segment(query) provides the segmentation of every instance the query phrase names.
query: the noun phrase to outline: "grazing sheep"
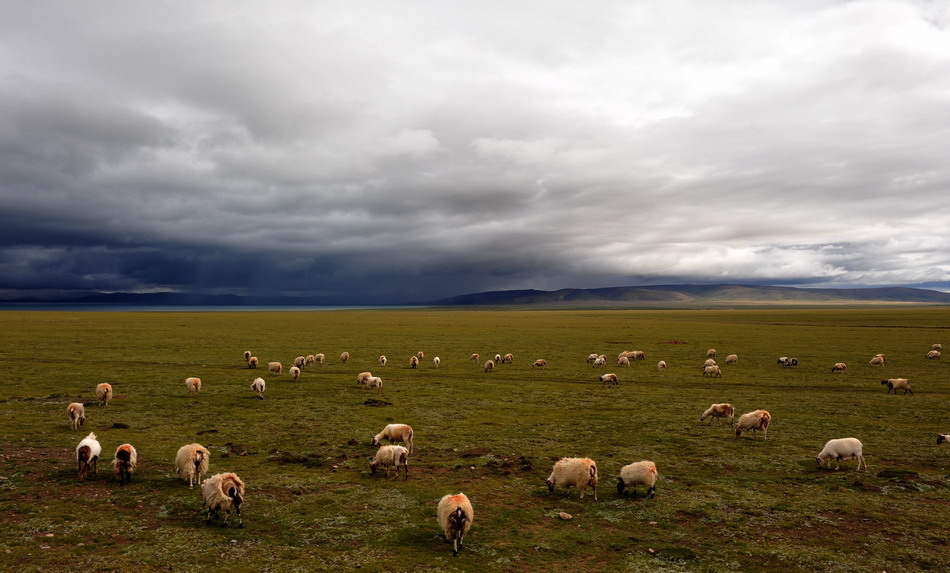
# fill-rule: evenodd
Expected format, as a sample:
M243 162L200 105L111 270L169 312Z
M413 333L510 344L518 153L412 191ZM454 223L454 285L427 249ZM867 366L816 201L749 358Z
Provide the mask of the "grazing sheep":
M98 441L95 433L89 433L87 437L80 441L76 448L76 456L78 467L79 480L84 481L88 473L91 466L96 475L98 475L98 460L101 453L101 446Z
M765 410L760 409L742 415L735 424L735 434L736 438L740 437L742 431L752 430L754 438L756 430L763 430L765 439L767 440L767 431L771 421L771 416L769 412Z
M371 376L370 378L366 379L365 384L365 388L373 388L382 389L382 381L381 377Z
M304 367L306 363L306 357L304 356L299 356L294 358L293 362L293 366L300 368Z
M210 526L213 517L219 517L222 509L226 513L221 527L226 527L231 514L231 510L233 506L238 518L238 527L243 529L243 522L241 512L241 506L244 502L245 486L243 482L234 472L216 474L207 479L201 487L203 502L203 509L207 510L206 524Z
M913 396L913 392L909 384L909 380L904 378L891 378L893 379L882 380L880 384L888 386L888 395L893 390L896 396L898 389L903 389L905 396L909 391Z
M660 371L666 370L668 367L667 363L662 360L657 363L657 369Z
M381 440L386 440L392 443L403 442L408 448L409 455L414 452L413 440L414 432L411 426L404 424L389 424L378 434L372 436L370 445L375 446L380 444Z
M300 376L301 372L300 368L296 366L292 366L288 371L292 382L296 382Z
M942 344L938 343L934 343L936 344L932 344L930 347L931 350L935 350L942 351Z
M606 363L606 358L602 355L596 358L592 363L592 367L604 366Z
M485 363L484 368L484 372L489 372L493 371L495 366L495 362L491 360L489 360Z
M861 470L862 463L867 470L867 465L862 454L863 446L861 441L852 437L847 438L832 439L827 442L822 450L816 457L816 461L819 468L826 468L825 460L835 459L836 463L835 471L840 469L840 461L848 461L856 458L858 462L856 470Z
M562 484L565 488L576 487L580 492L580 497L582 500L588 486L592 488L595 501L597 500L596 486L597 482L597 467L595 462L588 458L562 458L554 464L552 472L546 481L549 491L553 493L555 485Z
M884 355L876 355L869 360L868 365L871 366L883 366L885 363L885 359Z
M708 349L706 354L707 358L714 358L717 354L717 353L716 349L710 348L712 349Z
M592 353L588 356L587 361L587 363L591 363L595 361L599 356L597 353Z
M623 367L628 367L630 366L630 362L628 357L624 356L621 356L623 357L618 358L617 365Z
M401 465L404 469L405 477L404 479L408 480L408 459L409 451L405 447L397 445L384 445L379 448L373 458L370 458L369 465L371 473L375 474L378 467L382 467L386 469L386 474L389 478L389 473L391 468L395 467L396 471L395 475L392 479L398 479L399 469Z
M130 444L126 443L121 445L116 449L112 463L115 475L120 481L120 486L127 482L131 484L131 475L135 470L137 466L137 453L134 447Z
M786 367L793 367L793 366L797 367L799 363L798 359L794 357L789 357L784 365Z
M729 403L714 403L702 414L700 420L703 421L707 418L715 419L720 427L722 425L721 420L723 418L728 418L731 425L734 420L734 406Z
M108 406L109 402L113 396L113 390L111 385L107 383L101 383L96 386L96 396L99 401L101 406Z
M178 476L182 479L188 479L190 488L192 489L196 478L199 485L202 483L201 476L208 471L210 458L210 453L203 445L196 443L181 446L176 455L175 465Z
M546 368L548 362L544 359L538 359L533 363L533 367L538 368Z
M644 496L655 497L655 486L658 476L656 465L653 461L644 460L627 465L621 468L620 474L617 481L617 487L618 495L624 495L626 488L633 487L633 495L635 498L637 493L636 486L642 485L648 488Z
M258 365L259 361L258 357L254 356L252 356L248 361L248 368L251 369L256 369Z
M365 384L368 379L372 377L372 373L368 371L365 371L358 374L356 378L356 384L361 385Z
M731 354L726 357L725 362L727 364L736 364L738 361L738 355L736 354Z
M385 355L381 355L378 360L378 361L381 366L385 366L387 362L387 358Z
M425 353L422 351L420 351L416 353L416 355L420 361L425 358Z
M347 364L350 358L350 356L349 352L344 351L341 355L341 360L343 364Z
M707 376L707 375L715 377L721 377L721 368L717 365L712 365L703 367L703 376Z
M266 386L265 379L258 377L251 383L250 388L257 393L260 399L264 399L265 386Z
M927 353L926 358L931 359L940 359L941 357L941 352L938 350L932 350Z
M275 361L268 363L268 368L269 372L274 373L272 374L278 375L282 374L283 368L282 363Z
M602 375L598 378L602 383L602 387L606 385L611 385L619 387L619 381L616 373L608 373L606 374Z
M704 367L717 365L716 361L714 359L710 358L704 361Z
M418 367L419 361L418 357L416 355L412 355L409 362L410 366L411 369L415 369Z
M513 355L514 354L508 353L502 357L501 362L503 364L512 364L513 362Z
M938 434L936 444L940 444L946 442L950 442L950 434Z
M848 369L846 363L839 362L834 365L831 370L832 373L839 372L844 372Z
M80 426L84 424L85 420L85 409L83 404L78 402L73 402L67 408L67 413L70 424L71 430L78 430Z
M202 381L197 377L187 377L184 382L188 390L190 395L196 395L200 393Z
M500 354L496 354L494 358L495 365L496 364L500 364L501 362L502 357Z
M325 363L325 355L322 353L318 353L314 355L315 364L316 363L322 364Z
M435 368L439 368L441 361L439 357L437 356L433 358L433 363L435 367Z
M480 360L480 355L477 353L473 353L470 358L472 362L477 364Z
M628 358L632 358L634 360L644 360L645 358L645 351L635 350L630 352L630 354Z
M246 350L244 353L244 357L246 362L251 358L252 354L250 350Z
M459 550L462 546L463 537L469 530L474 519L474 512L469 499L463 492L455 495L449 494L442 497L438 504L438 522L443 531L445 542L453 542L453 556L457 556Z
M305 357L305 365L309 366L315 363L315 356L312 354L310 354Z
M788 362L788 357L783 356L777 359L777 364L781 365L786 366Z

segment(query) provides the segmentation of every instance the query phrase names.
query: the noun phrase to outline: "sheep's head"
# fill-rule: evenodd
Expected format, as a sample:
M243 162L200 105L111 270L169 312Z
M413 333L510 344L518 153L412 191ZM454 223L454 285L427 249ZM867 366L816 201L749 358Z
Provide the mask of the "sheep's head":
M369 466L371 473L375 474L376 473L377 465L378 465L375 459L376 458L369 458Z
M376 446L380 443L379 440L376 435L372 434L372 431L371 434L371 439L370 446Z
M623 495L625 488L625 484L622 477L618 477L617 482L617 489L618 495Z
M949 440L948 439L947 435L939 435L938 434L936 444L940 444Z
M547 485L550 493L554 491L554 481L551 479L547 479L546 482Z

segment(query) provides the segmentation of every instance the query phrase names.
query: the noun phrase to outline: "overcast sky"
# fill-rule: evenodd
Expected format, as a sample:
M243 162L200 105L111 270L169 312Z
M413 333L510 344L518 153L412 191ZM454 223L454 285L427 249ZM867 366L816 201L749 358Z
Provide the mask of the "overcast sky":
M801 286L919 286L950 291L950 1L854 1L676 0L593 2L539 0L291 2L0 1L0 294L46 290L156 291L324 296L368 303L418 301L489 290L728 282Z

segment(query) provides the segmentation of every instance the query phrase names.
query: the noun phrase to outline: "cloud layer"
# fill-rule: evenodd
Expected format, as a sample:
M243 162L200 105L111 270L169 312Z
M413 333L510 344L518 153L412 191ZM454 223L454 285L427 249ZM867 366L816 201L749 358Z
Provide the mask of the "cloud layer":
M0 33L0 291L63 290L193 290L210 293L307 295L371 303L424 300L483 290L700 282L731 282L828 286L919 285L950 289L950 9L946 3L921 1L700 2L487 2L82 3L7 3Z

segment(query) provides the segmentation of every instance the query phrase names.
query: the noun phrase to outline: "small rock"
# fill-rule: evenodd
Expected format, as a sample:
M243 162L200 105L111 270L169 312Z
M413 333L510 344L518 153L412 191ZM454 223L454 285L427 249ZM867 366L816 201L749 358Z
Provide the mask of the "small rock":
M572 515L565 512L561 512L557 515L563 520L568 520L572 519Z
M657 525L658 522L654 521L650 521L649 524L652 525Z
M653 548L649 548L648 551L648 553L653 554L655 553L655 550Z
M54 537L55 534L51 533L47 533L46 535L45 533L45 537L50 538Z

